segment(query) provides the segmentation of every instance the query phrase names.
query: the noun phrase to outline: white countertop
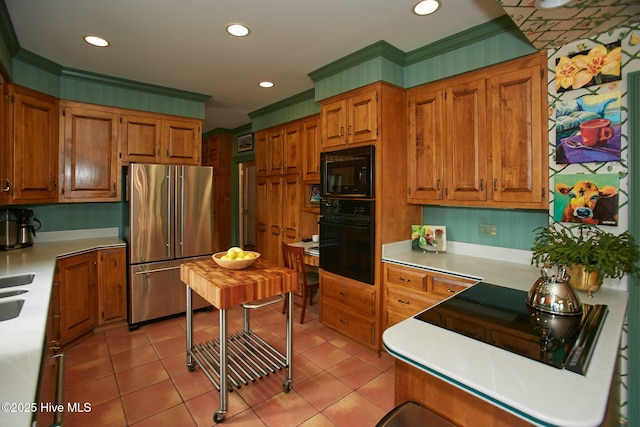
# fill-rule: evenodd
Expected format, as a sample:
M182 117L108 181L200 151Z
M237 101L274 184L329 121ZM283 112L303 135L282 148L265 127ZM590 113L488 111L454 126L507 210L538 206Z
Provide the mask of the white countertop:
M628 292L603 287L590 298L584 292L577 292L582 301L591 304L607 304L609 311L585 377L567 370L560 370L464 336L412 318L407 319L387 329L383 335L384 348L392 355L522 418L536 425L572 427L599 426L606 412L611 382L614 372L622 328L627 307ZM410 243L401 242L383 247L383 261L478 279L490 283L528 291L539 276L539 268L521 262L498 261L487 258L449 253L425 253L410 250ZM513 259L521 260L523 255L516 250Z
M0 322L0 403L30 404L34 403L43 347L47 317L55 266L57 258L97 249L109 247L124 246L124 242L117 237L107 236L94 238L36 243L34 246L0 253L0 277L17 275L27 273L35 273L35 278L32 284L8 289L28 289L27 293L1 300L18 299L25 299L20 315L16 318ZM10 412L3 406L0 410L0 426L30 426L32 412Z

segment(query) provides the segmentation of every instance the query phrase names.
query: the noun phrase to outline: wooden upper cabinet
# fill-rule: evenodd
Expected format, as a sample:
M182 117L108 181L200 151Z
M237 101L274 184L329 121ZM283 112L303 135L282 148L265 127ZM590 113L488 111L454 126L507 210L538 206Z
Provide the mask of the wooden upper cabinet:
M59 104L56 98L28 89L17 86L10 86L10 99L12 100L9 129L8 160L8 203L44 203L57 201L58 159L58 145L59 131L58 124Z
M445 196L448 200L463 201L483 201L487 199L487 156L489 149L487 145L486 118L486 87L484 79L474 79L457 83L445 89L445 114L444 118L446 138L445 159L446 166L445 175Z
M546 79L546 58L533 57L521 62L516 66L507 67L503 72L494 76L489 79L490 91L490 132L492 143L492 182L493 200L500 203L544 208L548 207L547 191L548 173L547 141L548 135L547 124Z
M322 102L321 107L322 135L322 149L331 149L348 144L369 143L378 139L378 93L376 89L368 87L359 89L334 97Z
M194 119L176 119L172 120L163 120L161 159L161 163L165 164L198 165L200 162L201 140L201 121Z
M268 134L267 130L263 130L255 133L255 152L256 174L258 176L265 176L269 174L269 157Z
M126 162L157 163L161 161L162 119L154 115L143 115L123 114L120 119L121 125L121 131L122 161Z
M546 103L546 56L541 53L408 90L409 122L407 153L409 165L408 188L409 203L514 208L546 209L548 202L546 198L548 175Z
M409 201L415 201L420 202L425 199L436 200L442 200L444 181L444 152L445 148L444 139L444 94L441 88L420 87L407 91L408 107L408 170L409 190L408 195Z
M303 121L302 126L301 142L303 153L302 157L303 161L302 167L303 179L306 181L319 182L320 178L320 142L321 136L320 119L317 115L307 120Z
M301 155L303 149L302 144L302 124L298 121L290 125L285 127L283 131L283 164L282 173L289 174L296 174L300 171Z
M109 108L65 101L62 103L61 146L63 166L61 176L61 191L60 202L109 201L119 201L121 197L121 186L120 163L118 157L119 148L118 143L118 115L114 110Z

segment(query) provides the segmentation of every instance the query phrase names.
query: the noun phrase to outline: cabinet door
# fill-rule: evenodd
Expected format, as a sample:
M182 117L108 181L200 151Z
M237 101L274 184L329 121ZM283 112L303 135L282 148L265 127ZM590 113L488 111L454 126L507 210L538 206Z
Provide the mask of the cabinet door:
M424 201L442 200L444 181L444 155L445 145L443 127L443 108L444 92L441 88L432 89L427 87L410 91L408 95L408 176L408 201L414 203L420 203Z
M60 335L61 343L64 344L91 330L98 325L98 314L96 283L96 252L92 251L87 253L60 259L57 263L60 283Z
M346 100L342 99L334 102L330 102L322 105L321 109L322 123L322 147L326 148L338 146L346 144L346 129L345 131L347 117L346 106Z
M288 174L297 174L300 170L299 166L301 157L302 145L301 134L302 136L301 126L300 122L294 122L294 123L284 128L283 135L283 173Z
M166 164L191 165L199 165L200 161L201 141L201 125L199 120L163 120L162 146L161 153L161 163Z
M299 175L286 175L283 179L282 201L281 205L283 218L282 221L284 233L283 240L287 243L295 242L300 240L300 221L301 199L301 187Z
M64 169L61 201L119 201L121 192L120 185L121 180L118 157L118 116L115 110L94 106L90 106L73 103L62 104L63 120L63 133Z
M487 170L488 158L486 116L486 86L485 79L476 79L469 81L461 81L446 89L446 113L444 119L447 131L446 178L447 184L445 197L449 200L462 201L485 201L487 197Z
M121 117L122 161L129 162L154 163L159 163L161 158L160 154L162 134L161 119L153 116L135 115L126 114Z
M13 180L10 184L12 203L34 203L57 202L58 141L59 135L58 126L58 102L55 98L23 88L14 86L13 121L11 128L13 132L13 151L10 161L13 167Z
M268 175L269 171L269 157L268 134L266 131L255 132L255 151L256 173L257 176L264 176Z
M546 161L547 145L547 125L544 117L546 102L544 65L538 64L538 58L533 58L520 66L501 74L495 76L490 79L491 100L490 107L491 137L493 150L492 155L492 188L494 201L511 204L528 204L542 208L547 208L546 187L548 166Z
M366 90L365 92L357 94L348 99L347 138L349 143L362 143L376 140L378 135L377 104L377 90Z
M284 181L282 176L273 176L268 178L268 188L267 192L269 224L267 235L267 244L266 257L268 261L279 264L282 258L281 250L281 246L283 230L282 216L283 208L282 198L283 192L283 185Z
M319 182L320 178L320 138L321 138L319 122L319 117L314 118L303 122L302 127L302 144L304 152L303 157L303 179L306 181L310 181Z
M278 128L268 131L268 137L269 156L268 165L268 174L273 175L282 174L284 167L285 158L284 157L284 132L282 128Z
M269 195L268 191L269 187L268 182L268 177L256 177L256 250L262 254L267 259L267 253L268 229L269 219Z
M98 268L99 302L98 306L99 316L99 324L103 324L108 322L126 319L127 312L126 291L126 255L125 248L113 248L98 250Z

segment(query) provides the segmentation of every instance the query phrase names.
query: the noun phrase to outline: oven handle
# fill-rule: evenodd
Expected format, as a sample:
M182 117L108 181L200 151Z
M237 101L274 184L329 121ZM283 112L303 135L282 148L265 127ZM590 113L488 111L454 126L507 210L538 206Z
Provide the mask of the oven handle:
M365 225L361 223L335 222L321 221L319 225L326 225L334 227L354 229L355 230L369 230L373 228L373 224L369 224ZM321 240L322 238L322 232L321 234Z
M62 407L64 404L64 387L65 365L65 353L59 353L52 356L51 357L56 359L57 363L56 377L55 398L55 403L56 407ZM56 427L63 426L63 415L64 411L55 411L53 423L51 427Z

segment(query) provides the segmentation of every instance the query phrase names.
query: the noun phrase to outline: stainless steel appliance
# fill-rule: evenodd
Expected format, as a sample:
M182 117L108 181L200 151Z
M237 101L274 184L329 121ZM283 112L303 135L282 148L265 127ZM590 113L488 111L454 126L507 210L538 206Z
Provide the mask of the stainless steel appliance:
M130 164L126 170L127 194L126 200L127 214L125 220L124 235L128 245L128 291L129 302L128 319L131 329L143 322L185 312L186 302L184 285L180 280L180 264L185 260L203 256L209 256L213 253L212 232L212 168L208 167L143 164ZM195 309L209 305L204 299L196 297L193 304Z
M535 309L527 304L528 292L480 282L415 316L416 319L429 323L557 368L563 368L585 376L589 364L592 352L605 319L608 309L606 305L596 305L582 304L582 313L578 316L558 315Z
M5 209L0 212L0 250L12 250L32 246L36 231L40 228L41 224L39 220L34 216L34 212L29 209Z
M367 146L320 153L321 164L321 197L326 198L374 198L375 162L375 146L369 145Z
M320 236L319 243L320 267L327 271L369 284L374 284L374 270L375 202L370 200L354 199L323 199L320 206Z

